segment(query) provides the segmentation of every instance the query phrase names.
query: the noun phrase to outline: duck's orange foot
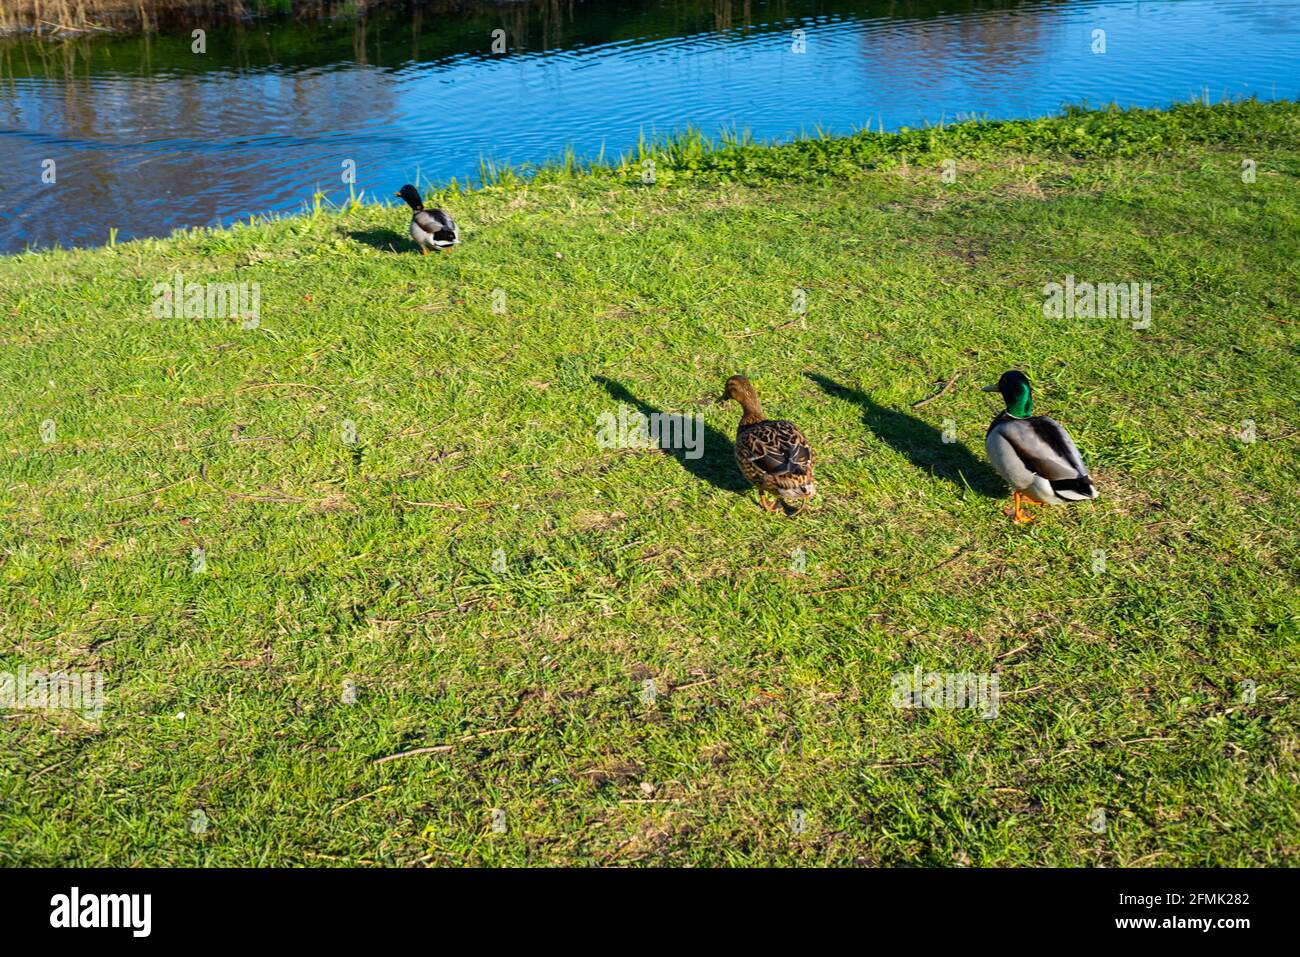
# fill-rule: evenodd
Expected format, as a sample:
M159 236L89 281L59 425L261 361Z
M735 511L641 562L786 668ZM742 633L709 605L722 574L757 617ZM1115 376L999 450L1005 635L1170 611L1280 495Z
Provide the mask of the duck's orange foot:
M1022 501L1031 501L1018 491L1014 493L1014 504L1012 508L1008 509L1004 509L1004 513L1012 519L1013 523L1022 524L1030 523L1034 521L1034 517L1022 508Z
M778 501L769 501L763 491L758 491L758 500L760 505L766 510L770 512L777 512L782 509Z

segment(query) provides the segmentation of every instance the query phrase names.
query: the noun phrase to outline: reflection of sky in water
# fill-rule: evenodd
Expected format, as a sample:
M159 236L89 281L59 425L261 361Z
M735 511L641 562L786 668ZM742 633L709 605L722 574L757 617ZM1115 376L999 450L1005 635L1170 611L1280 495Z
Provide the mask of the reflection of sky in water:
M210 73L157 72L151 77L80 67L71 83L57 70L0 80L0 249L15 250L29 243L100 244L115 225L123 239L265 210L297 209L318 184L338 195L342 160L356 160L359 189L387 195L417 174L435 182L476 177L480 156L518 163L542 160L571 145L582 155L615 154L633 146L642 130L746 128L759 138L788 137L822 127L844 132L868 123L893 128L977 113L995 118L1051 114L1067 103L1159 106L1200 93L1296 97L1300 90L1300 0L1276 2L1033 3L1006 9L912 19L880 16L881 5L862 2L859 15L811 16L814 5L783 4L784 23L746 30L739 2L730 4L732 29L630 40L584 38L584 6L563 26L567 47L497 58L459 54L404 61L412 24L366 36L366 43L327 66L244 68L221 66L219 37L212 38ZM58 188L39 186L40 162L50 156L58 162ZM806 54L791 53L791 30L806 30ZM1091 53L1092 30L1106 30L1106 54ZM754 4L751 26L762 24L767 8ZM123 58L118 70L138 69L135 59ZM327 29L337 46L340 26ZM422 39L434 20L420 23Z

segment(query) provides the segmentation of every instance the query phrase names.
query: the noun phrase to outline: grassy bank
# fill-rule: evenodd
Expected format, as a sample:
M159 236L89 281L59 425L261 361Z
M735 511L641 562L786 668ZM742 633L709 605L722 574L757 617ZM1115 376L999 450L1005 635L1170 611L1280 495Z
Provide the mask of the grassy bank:
M108 699L98 721L60 710L0 711L0 864L1285 864L1297 861L1297 333L1300 268L1300 106L1241 104L950 128L717 151L692 137L589 175L561 167L442 198L461 219L467 242L450 256L416 256L402 209L369 206L97 249L0 259L3 541L0 545L0 667L103 673ZM1013 527L981 444L996 402L974 388L1016 365L1036 381L1039 408L1068 424L1095 473L1102 499ZM795 521L762 512L738 480L729 447L738 411L700 403L736 371L754 379L769 413L796 420L817 448L822 495ZM621 406L704 415L704 458L597 446L597 417ZM1042 287L1076 281L1152 283L1152 321L1045 318ZM893 707L893 675L920 670L998 675L998 713ZM154 318L155 282L258 283L260 320Z

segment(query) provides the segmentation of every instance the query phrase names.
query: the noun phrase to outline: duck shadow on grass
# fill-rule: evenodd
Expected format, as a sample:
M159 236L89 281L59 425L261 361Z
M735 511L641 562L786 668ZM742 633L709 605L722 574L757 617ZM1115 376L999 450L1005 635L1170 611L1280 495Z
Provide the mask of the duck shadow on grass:
M863 409L863 423L882 440L897 451L905 455L914 466L963 488L968 487L978 494L992 498L1002 497L1006 489L1005 484L992 468L959 442L944 443L941 431L913 415L880 405L864 392L841 384L817 373L805 372L806 376L828 394L853 402Z
M347 237L356 242L367 245L384 252L401 254L408 253L418 253L419 249L416 243L408 237L394 230L382 229L373 229L361 231L350 231Z
M671 447L663 443L663 436L659 437L661 451L670 456L691 475L721 490L741 494L749 491L751 487L739 472L734 456L734 440L715 428L701 422L703 429L702 455L697 458L689 458L685 449ZM665 415L664 411L634 396L620 383L601 375L593 375L593 380L604 388L613 399L630 407L647 416L654 414Z

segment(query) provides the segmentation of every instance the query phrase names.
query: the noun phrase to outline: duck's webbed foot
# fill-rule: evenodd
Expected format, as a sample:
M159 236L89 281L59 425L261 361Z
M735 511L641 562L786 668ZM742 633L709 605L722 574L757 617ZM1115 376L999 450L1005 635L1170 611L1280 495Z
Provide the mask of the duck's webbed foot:
M1022 502L1026 502L1031 501L1026 497L1022 496L1021 492L1015 490L1013 508L1004 510L1004 514L1008 515L1012 519L1013 523L1022 524L1030 523L1034 521L1034 516L1023 509Z

